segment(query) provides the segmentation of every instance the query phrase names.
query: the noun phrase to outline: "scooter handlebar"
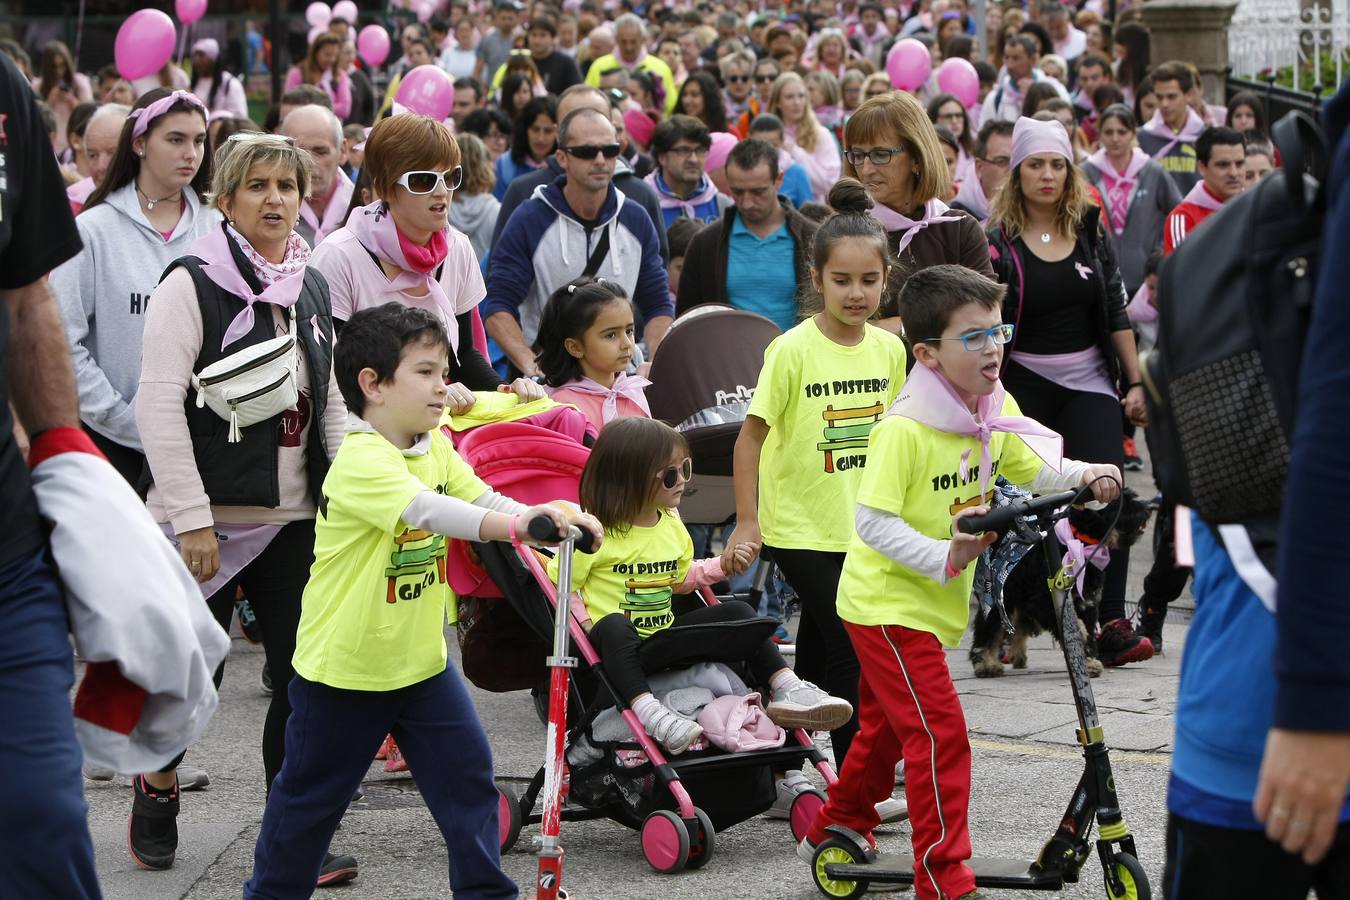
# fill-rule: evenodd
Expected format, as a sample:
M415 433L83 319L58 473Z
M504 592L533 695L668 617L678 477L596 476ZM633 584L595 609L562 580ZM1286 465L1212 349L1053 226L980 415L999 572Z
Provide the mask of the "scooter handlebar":
M540 515L531 519L527 526L527 532L533 540L543 543L560 543L569 539L574 540L576 548L586 553L594 552L594 538L590 531L578 527L574 525L569 527L568 535L560 534L552 519L544 515Z
M1030 515L1037 515L1071 503L1078 497L1080 491L1065 491L1024 500L1019 500L997 508L987 514L962 517L956 520L957 528L964 534L977 534L982 532L1003 531L1014 519Z

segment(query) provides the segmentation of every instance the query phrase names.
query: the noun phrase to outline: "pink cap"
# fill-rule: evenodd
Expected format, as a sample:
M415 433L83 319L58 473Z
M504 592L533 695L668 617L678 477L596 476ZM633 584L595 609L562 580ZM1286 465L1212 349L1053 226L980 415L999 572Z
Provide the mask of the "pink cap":
M723 167L733 147L738 143L738 139L732 134L724 132L713 132L711 136L711 146L706 158L705 171L712 172Z
M625 127L631 139L641 146L643 150L647 149L655 131L656 124L647 113L635 107L630 107L623 115Z
M1025 117L1019 117L1014 128L1010 156L1010 167L1015 168L1029 156L1042 153L1053 153L1062 156L1072 164L1075 159L1066 129L1057 121L1040 121Z

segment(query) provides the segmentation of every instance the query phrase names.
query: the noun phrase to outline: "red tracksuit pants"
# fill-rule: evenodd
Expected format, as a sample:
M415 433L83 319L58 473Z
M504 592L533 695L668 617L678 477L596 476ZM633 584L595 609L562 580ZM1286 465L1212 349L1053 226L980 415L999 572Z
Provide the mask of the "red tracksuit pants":
M874 804L892 794L895 767L903 754L916 871L915 888L919 900L950 900L975 889L974 872L965 864L972 854L967 823L971 778L971 756L964 716L941 643L933 634L896 625L868 626L844 622L860 663L859 728L838 779L807 837L813 845L827 839L826 826L838 823L866 836L880 823Z

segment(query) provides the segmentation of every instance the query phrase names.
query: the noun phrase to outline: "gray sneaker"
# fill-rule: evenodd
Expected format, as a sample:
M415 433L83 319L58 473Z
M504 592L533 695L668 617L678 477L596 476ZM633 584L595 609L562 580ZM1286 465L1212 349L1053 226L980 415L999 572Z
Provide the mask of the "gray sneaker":
M796 797L801 793L811 788L812 784L800 770L790 770L785 773L784 777L776 782L776 798L774 804L764 813L764 817L786 820L790 818L792 805Z
M180 765L177 769L177 773L180 790L201 790L210 785L210 779L206 771L198 767L186 765Z
M809 730L831 730L841 727L852 717L853 709L848 701L834 697L807 681L801 681L792 688L775 693L773 698L766 708L766 712L772 721L783 728L803 728Z
M686 751L703 733L703 727L696 722L681 715L661 704L648 723L643 723L649 735L665 747L672 756L679 755Z

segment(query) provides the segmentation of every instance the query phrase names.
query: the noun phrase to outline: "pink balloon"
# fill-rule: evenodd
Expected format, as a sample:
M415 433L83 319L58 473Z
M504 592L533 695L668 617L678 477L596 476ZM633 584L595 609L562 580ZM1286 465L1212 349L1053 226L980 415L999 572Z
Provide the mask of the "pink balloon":
M938 84L941 91L952 94L968 109L974 106L978 100L979 78L975 67L967 59L951 58L944 61L938 71Z
M886 70L894 87L901 90L913 91L925 83L932 70L932 59L929 49L920 42L912 38L906 38L896 43L889 52L886 62Z
M327 28L333 14L331 8L325 3L320 0L315 0L306 7L305 15L306 21L312 28Z
M419 4L416 9L416 13L418 21L424 23L428 21L434 13L434 8L430 3L424 2Z
M389 35L382 25L370 24L361 29L357 38L357 49L364 62L371 67L377 67L384 63L390 53L391 43Z
M332 17L343 19L353 26L356 24L359 14L358 8L356 4L353 0L340 0L332 6Z
M160 10L147 8L136 11L127 18L119 29L115 41L115 60L119 73L129 81L158 72L171 58L175 48L176 36L175 25L168 15Z
M207 10L208 0L175 0L175 10L180 22L186 25L194 23L203 17Z
M454 89L452 80L445 71L434 65L422 65L413 69L403 77L395 99L414 113L425 115L440 121L449 116L453 105Z

